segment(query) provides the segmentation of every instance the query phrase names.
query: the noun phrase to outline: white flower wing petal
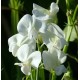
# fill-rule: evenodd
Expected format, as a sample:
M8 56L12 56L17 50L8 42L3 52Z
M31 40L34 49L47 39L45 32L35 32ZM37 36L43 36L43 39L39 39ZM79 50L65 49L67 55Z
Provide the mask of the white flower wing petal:
M45 33L41 33L42 39L44 44L46 45L50 42L50 38L55 36L54 35L54 34L49 33L51 32L46 31Z
M32 53L31 53L28 58L28 61L32 63L31 64L34 68L38 68L39 65L41 61L41 52L40 51L36 51Z
M22 35L26 35L28 33L28 29L29 27L32 23L32 19L31 15L27 14L23 16L18 23L17 28L18 32L22 34Z
M37 10L33 10L32 12L36 19L44 21L42 20L46 20L49 19L49 15L41 12Z
M30 49L28 45L29 44L25 44L23 45L18 49L17 54L18 59L22 62L26 61L29 54L29 51Z
M50 11L53 15L57 13L59 10L59 8L57 4L53 2L52 2L50 6Z
M65 46L63 45L68 45L68 44L64 38L60 38L57 40L57 44L56 44L60 50L61 49Z
M33 25L38 32L41 27L42 25L42 22L40 20L36 19L34 15L32 15L33 19Z
M8 39L9 51L12 52L13 56L17 56L16 55L17 50L21 44L22 40L23 40L23 36L19 34L16 34L14 35Z
M40 29L39 30L40 33L46 33L48 27L46 23L44 22L42 22L42 25Z
M49 17L48 13L49 15L49 11L46 9L36 4L33 4L33 8L32 12L35 17L40 20L47 20Z
M57 54L55 50L54 50L50 52L46 51L43 51L42 58L43 56L43 62L46 70L50 70L56 68L59 64L60 66L60 62L58 60ZM52 53L51 54L51 52L52 52Z
M30 75L31 73L31 66L27 65L21 67L21 71L26 75Z
M16 38L17 34L16 34L12 36L8 39L8 45L15 44L17 43L17 39Z
M58 76L67 71L67 70L64 65L62 65L58 66L58 67L54 69L56 73L57 76L58 74Z
M66 54L61 51L62 52L58 52L58 58L61 64L65 62L67 58L67 54Z
M17 50L20 48L16 45L13 45L12 48L12 55L15 57L17 57Z
M64 32L63 32L59 26L53 23L48 25L49 27L48 26L48 31L49 31L59 37L65 38Z

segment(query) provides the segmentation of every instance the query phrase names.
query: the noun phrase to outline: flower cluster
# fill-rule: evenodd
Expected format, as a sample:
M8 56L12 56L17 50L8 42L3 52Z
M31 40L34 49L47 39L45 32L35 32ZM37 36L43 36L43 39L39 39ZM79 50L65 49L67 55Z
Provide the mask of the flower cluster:
M21 71L26 75L30 75L31 71L31 67L35 68L36 69L38 68L40 63L41 63L41 59L44 65L44 68L49 71L52 70L54 70L56 73L56 75L61 75L64 71L65 73L66 69L62 63L64 63L66 59L66 53L65 55L61 49L65 46L63 45L67 45L66 41L65 40L65 36L63 32L58 25L55 24L55 23L57 19L57 12L59 11L59 7L58 6L56 3L52 2L50 6L50 10L48 10L37 5L38 4L33 4L32 16L28 14L24 15L20 20L18 23L17 28L18 33L14 35L8 39L9 48L9 52L13 52L12 53L13 56L18 58L19 61L21 61L21 63L15 63L15 65L19 65L21 67ZM45 46L46 46L46 48L42 48Z

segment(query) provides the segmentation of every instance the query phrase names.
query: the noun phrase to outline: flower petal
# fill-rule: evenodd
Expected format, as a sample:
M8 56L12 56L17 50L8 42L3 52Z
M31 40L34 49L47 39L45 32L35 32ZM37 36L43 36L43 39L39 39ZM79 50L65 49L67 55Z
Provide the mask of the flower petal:
M48 27L46 23L44 22L42 22L42 25L40 29L39 30L40 33L46 33Z
M50 51L43 51L42 55L43 59L43 64L44 62L45 69L51 71L49 70L54 69L61 64L60 63L58 60L57 53L57 52L54 48L53 51L49 52Z
M28 37L31 39L37 40L36 39L38 35L38 31L33 27L31 28L29 28L28 33Z
M41 61L41 52L40 51L36 51L32 53L31 53L28 58L28 61L30 61L32 66L35 68L39 68L38 67Z
M8 39L8 45L15 44L17 43L17 39L16 38L17 34L12 36Z
M34 3L33 4L33 9L39 10L40 11L44 13L44 12L48 12L48 10Z
M62 65L58 66L58 67L54 69L56 73L57 76L58 74L58 76L67 71L67 70L64 65Z
M15 58L17 55L17 50L20 48L16 45L14 45L12 46L11 44L12 48L12 54Z
M54 16L59 10L59 8L57 4L53 2L52 2L50 6L50 11Z
M55 47L59 49L61 49L65 46L63 45L67 45L67 43L65 39L64 38L60 38L56 36L50 38L50 43L47 44L48 49L50 46Z
M46 31L45 33L41 33L42 38L43 42L43 44L48 45L46 44L50 43L50 38L55 36L56 35L49 33L51 32Z
M36 19L34 15L32 16L33 20L33 25L38 32L41 27L42 25L42 22L40 20Z
M25 65L27 66L23 66L22 65L21 70L25 75L30 75L31 74L30 70L31 72L31 66L27 65L29 66Z
M26 61L28 56L30 52L30 49L28 45L29 44L25 44L23 45L18 49L17 54L18 59L22 62Z
M17 50L21 44L22 41L24 37L23 36L19 34L16 34L14 35L8 39L9 51L12 52L13 56L15 56L16 58L16 54Z
M16 63L13 65L23 66L23 63Z
M48 31L49 31L59 37L65 38L64 32L63 32L59 26L53 23L49 24L48 25Z
M24 35L27 35L29 26L30 26L32 22L32 18L31 15L27 14L23 16L18 23L17 28L18 32Z
M61 64L65 62L67 58L67 55L61 51L62 52L58 52L58 58L61 63Z
M49 18L49 14L48 16L49 12L47 9L46 9L36 4L33 4L33 8L32 12L35 17L40 20L45 20Z

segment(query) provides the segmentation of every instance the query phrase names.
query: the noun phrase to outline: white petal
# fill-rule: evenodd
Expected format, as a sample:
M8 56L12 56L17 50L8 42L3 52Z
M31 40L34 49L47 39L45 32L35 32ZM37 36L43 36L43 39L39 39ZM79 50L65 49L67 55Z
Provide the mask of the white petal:
M31 66L23 66L22 65L21 70L25 75L30 75L31 74L30 70L31 72Z
M33 16L33 24L36 30L42 33L45 33L47 29L47 27L48 27L46 23L39 20L34 17L34 14Z
M59 37L65 38L64 32L61 30L59 26L53 23L48 25L49 27L48 26L48 31L49 31Z
M60 38L55 35L55 37L51 37L50 42L51 44L52 42L53 46L59 48L57 49L61 49L65 46L63 45L67 45L67 43L65 39L64 38Z
M32 16L33 20L33 25L38 32L41 27L42 25L42 22L40 20L36 19L34 15Z
M44 13L44 12L48 14L49 13L48 10L34 3L33 4L33 10L38 10L43 13Z
M36 41L33 39L30 40L29 38L28 41L24 44L28 44L29 48L29 54L36 50Z
M14 45L15 44L19 46L20 46L21 43L24 38L24 36L20 34L16 34L14 35L8 39L8 44L10 45Z
M39 32L44 33L46 32L48 27L46 23L44 22L42 22L42 25L40 29L39 28Z
M52 47L50 47L48 51L51 53L56 54L58 58L58 60L60 63L61 64L65 62L67 57L67 55L63 52L55 47L50 48Z
M35 17L39 20L43 20L41 21L49 19L49 15L48 15L37 10L33 10L32 12Z
M52 14L56 14L59 10L59 8L57 4L53 2L52 2L50 6L50 11Z
M65 62L67 58L67 55L61 51L62 52L58 52L58 58L61 63L61 64Z
M43 62L46 70L50 70L55 68L60 65L60 61L59 63L57 55L56 50L50 51L53 53L51 53L47 51L43 51L42 58L43 56Z
M33 11L32 12L35 17L40 20L47 20L49 18L48 13L49 15L49 11L46 9L36 4L33 4Z
M32 66L35 68L39 68L38 67L41 61L41 52L40 51L36 51L32 53L31 53L29 57L28 56L28 61L30 61Z
M29 26L32 24L32 19L31 15L27 14L23 16L18 23L17 28L18 32L24 35L27 35Z
M8 45L12 44L13 42L13 44L17 43L17 39L16 38L17 34L16 34L12 36L8 39Z
M23 36L19 34L16 34L14 35L8 39L9 51L12 52L13 56L15 56L15 58L17 54L16 53L23 39Z
M18 33L16 37L17 41L17 45L20 46L21 46L23 39L24 41L25 36L22 35Z
M33 27L31 28L29 28L28 33L29 38L32 39L36 40L36 39L38 35L38 31Z
M51 32L46 31L45 33L41 33L42 39L43 39L43 43L47 45L50 41L50 38L55 36L54 35L54 34L49 33Z
M17 54L18 59L22 62L26 61L28 56L30 52L30 49L28 45L29 44L25 44L23 45L18 49Z
M23 66L23 63L16 63L13 65Z
M55 69L56 75L58 75L58 76L67 71L67 70L64 65L61 65L56 68Z
M12 48L12 55L16 57L17 55L17 50L20 48L16 45L13 45Z
M63 45L68 45L68 44L64 38L59 38L57 41L56 47L57 45L59 49L61 49L65 46Z

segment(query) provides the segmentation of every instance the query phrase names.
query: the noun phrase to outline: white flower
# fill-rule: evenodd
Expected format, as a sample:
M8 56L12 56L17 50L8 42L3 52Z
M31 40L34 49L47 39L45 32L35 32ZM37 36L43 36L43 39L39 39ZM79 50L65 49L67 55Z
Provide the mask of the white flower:
M53 23L47 23L43 21L41 21L35 18L33 14L32 18L29 14L27 14L23 16L19 22L17 26L18 32L21 34L26 35L30 38L28 39L32 39L36 40L38 37L38 35L41 35L43 42L43 44L47 45L51 42L53 42L53 44L54 44L56 40L56 46L54 47L59 47L57 48L62 49L65 44L66 46L65 36L63 32L60 28L60 27ZM58 38L53 38L56 37Z
M26 36L24 36L20 34L16 34L14 35L8 39L9 51L12 52L13 56L15 56L16 58L17 54L17 50L24 44L28 44L31 48L32 51L34 51L36 47L36 43L33 39L31 40Z
M27 35L30 39L34 38L32 39L36 39L38 35L37 27L41 27L42 23L38 20L35 20L34 17L28 14L27 14L23 16L18 23L17 28L18 32L23 35Z
M52 2L50 6L50 10L48 10L36 4L33 4L33 11L32 12L34 16L38 19L43 21L44 20L50 20L51 22L51 19L54 23L56 19L56 15L59 10L59 8L57 4L53 2Z
M21 66L21 71L26 75L30 75L31 67L31 66L37 69L41 61L41 52L40 51L36 51L32 52L31 49L32 48L27 45L29 44L25 44L23 45L19 48L17 53L18 57L18 59L22 62L20 63L15 63L15 65L17 65Z
M43 57L43 61L45 69L49 71L53 69L54 71L55 69L56 75L60 75L67 70L66 69L63 64L62 66L62 63L64 63L67 57L66 54L65 54L61 51L54 47L52 48L51 49L47 51L43 51L42 56Z
M53 23L47 23L45 26L48 28L45 28L43 32L39 31L42 33L40 33L42 37L43 43L44 44L49 48L49 46L50 48L52 44L52 48L54 46L58 48L59 49L61 49L65 46L63 45L67 45L67 41L66 43L64 32L60 29L60 27Z

